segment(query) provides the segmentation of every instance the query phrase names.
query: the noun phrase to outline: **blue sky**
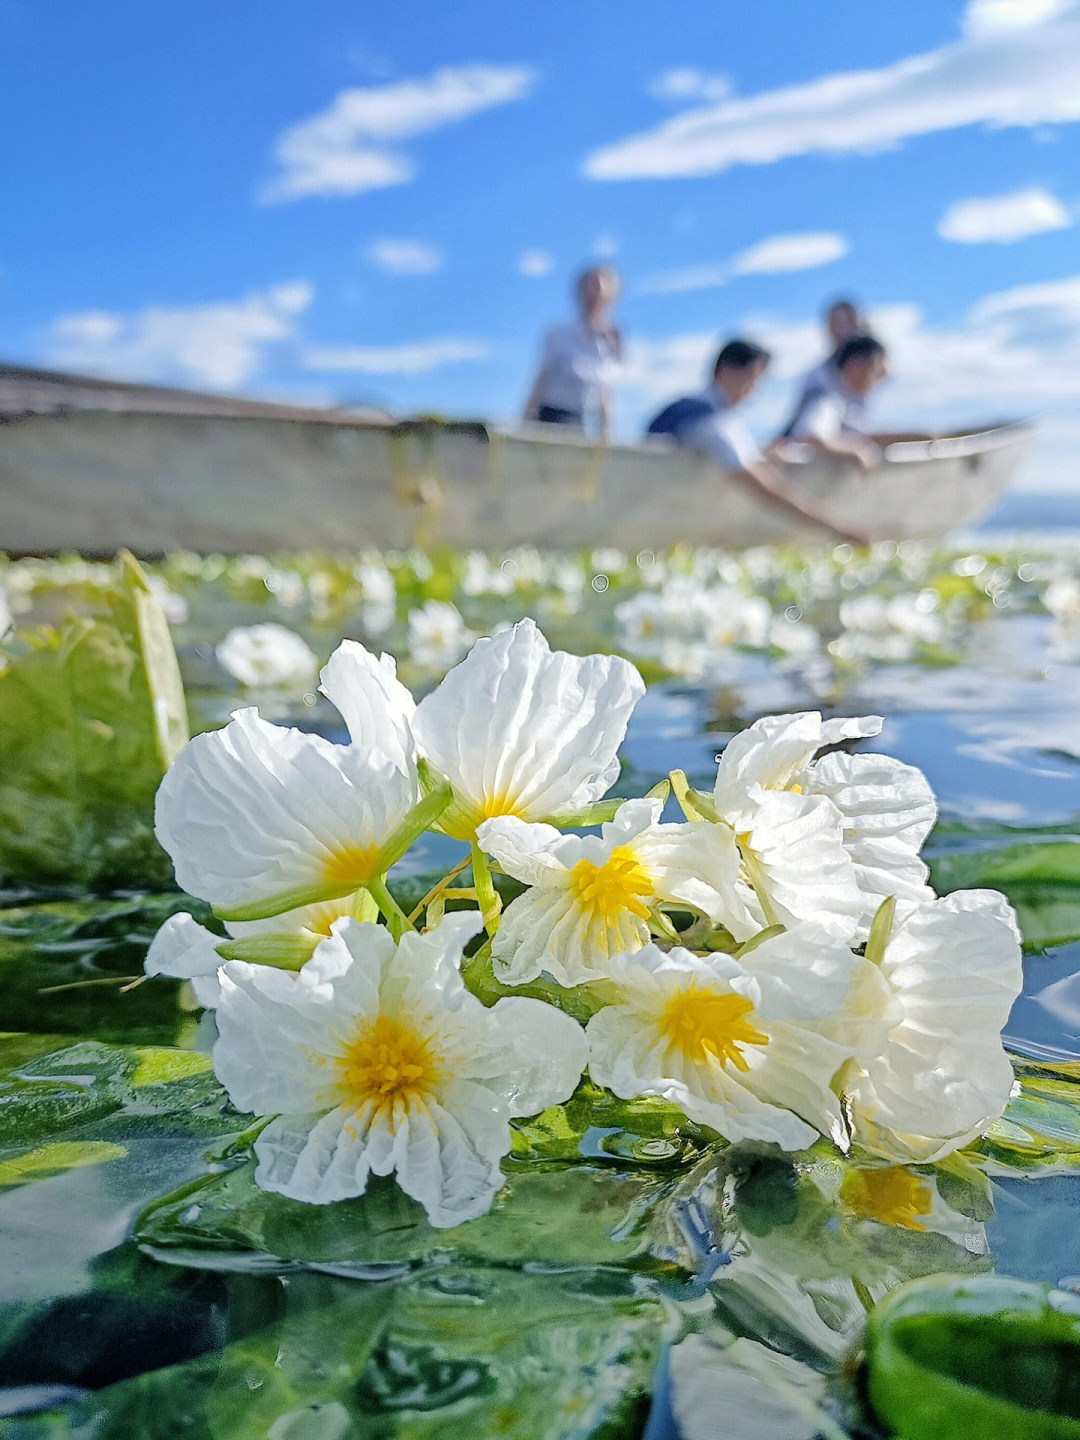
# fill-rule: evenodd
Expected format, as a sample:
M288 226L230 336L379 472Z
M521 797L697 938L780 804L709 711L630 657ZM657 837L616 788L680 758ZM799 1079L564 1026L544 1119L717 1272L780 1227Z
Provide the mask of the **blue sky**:
M1080 3L1076 0L909 0L902 6L763 0L735 7L685 0L679 7L583 0L573 6L441 5L410 0L395 8L312 0L303 7L278 1L77 7L54 0L0 0L0 114L9 164L0 214L0 358L211 388L324 400L373 400L396 410L511 417L521 407L543 329L569 312L568 283L584 261L612 258L627 284L619 317L631 341L618 429L629 436L663 399L697 385L718 337L742 330L775 349L774 372L750 418L763 433L781 417L794 377L817 357L820 302L841 290L861 299L893 353L894 377L876 406L883 423L963 423L1022 412L1042 417L1039 443L1023 481L1039 488L1080 488Z

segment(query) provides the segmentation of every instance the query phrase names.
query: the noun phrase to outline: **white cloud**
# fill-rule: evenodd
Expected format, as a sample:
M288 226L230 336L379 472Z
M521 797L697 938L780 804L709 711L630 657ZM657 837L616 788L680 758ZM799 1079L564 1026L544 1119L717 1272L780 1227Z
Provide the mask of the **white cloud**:
M845 236L831 232L805 232L770 237L740 252L730 260L681 268L645 277L638 287L641 292L655 294L683 293L718 287L741 275L782 273L815 268L834 261L848 253L849 243Z
M618 254L620 247L620 241L618 237L609 232L602 232L594 238L591 248L592 255L599 259L605 260L614 258Z
M88 310L57 317L45 338L48 357L53 364L76 371L110 375L137 380L203 385L216 389L231 389L242 385L260 369L271 346L294 337L297 317L310 305L314 291L306 281L293 281L234 300L187 306L153 306L129 315Z
M764 240L737 255L732 263L734 272L738 274L768 273L781 273L816 268L842 257L850 250L847 238L840 234L828 232L808 232L806 233L775 236Z
M327 110L291 126L278 138L273 151L280 170L259 196L264 203L277 203L308 195L353 194L372 188L407 183L416 170L410 157L397 148L404 141L441 128L492 107L525 98L534 84L535 73L525 67L477 65L443 68L429 78L342 91Z
M707 74L693 67L681 67L667 70L650 82L649 93L655 98L665 100L697 100L713 102L723 99L731 90L730 82L726 76Z
M1057 198L1044 189L1034 188L994 197L974 197L954 203L939 222L937 233L945 239L962 243L1013 242L1032 235L1068 227L1073 223L1071 214Z
M521 255L518 262L518 270L521 275L530 278L542 278L551 273L554 267L553 257L546 252L538 250L530 250Z
M389 273L405 275L423 275L435 273L443 266L443 254L437 247L418 240L382 238L374 242L368 249L368 258L377 267Z
M418 342L396 345L349 346L316 346L309 349L303 357L303 364L309 370L359 373L375 375L415 375L429 372L451 364L484 360L492 354L492 347L486 342L467 338L441 337Z
M976 124L1005 128L1080 121L1080 9L1075 0L1057 5L1046 7L1027 25L994 25L987 6L969 10L969 32L959 40L881 68L835 73L810 82L687 110L656 127L593 152L584 160L584 173L596 180L711 175L737 164L767 164L798 155L866 153L897 146L909 137Z
M977 37L1011 32L1037 24L1066 12L1070 7L1070 0L969 0L964 17L964 29L967 34Z

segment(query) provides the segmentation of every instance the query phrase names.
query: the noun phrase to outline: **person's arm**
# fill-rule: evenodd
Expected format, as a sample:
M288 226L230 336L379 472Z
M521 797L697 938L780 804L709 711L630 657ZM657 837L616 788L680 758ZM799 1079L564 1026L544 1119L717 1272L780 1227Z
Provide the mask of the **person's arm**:
M769 505L784 511L825 530L843 542L861 546L870 545L869 537L862 533L837 524L820 513L810 503L798 498L785 487L779 475L763 457L758 461L744 462L742 466L728 471L738 483Z
M836 524L817 511L811 503L791 493L780 475L754 445L748 431L730 419L712 416L693 427L682 443L707 455L726 470L737 482L763 502L825 530L846 543L866 545L870 542L865 535Z
M807 445L829 458L846 462L855 461L865 472L875 468L881 461L881 450L869 437L854 429L843 425L843 406L836 396L822 395L808 405L793 427L791 438Z
M878 467L882 458L881 448L873 440L854 431L841 430L835 434L824 436L811 433L798 437L801 441L827 457L843 461L855 461L866 473Z

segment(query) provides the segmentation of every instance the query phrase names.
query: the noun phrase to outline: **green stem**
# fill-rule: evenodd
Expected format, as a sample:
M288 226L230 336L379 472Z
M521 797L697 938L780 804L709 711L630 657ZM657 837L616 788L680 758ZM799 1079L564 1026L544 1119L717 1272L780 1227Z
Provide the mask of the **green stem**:
M485 928L489 936L494 937L498 928L501 900L495 889L487 858L474 840L471 844L472 866L477 897Z
M376 876L367 882L366 888L373 897L386 921L392 937L399 942L406 931L413 931L414 927L410 923L406 915L390 893L382 876Z

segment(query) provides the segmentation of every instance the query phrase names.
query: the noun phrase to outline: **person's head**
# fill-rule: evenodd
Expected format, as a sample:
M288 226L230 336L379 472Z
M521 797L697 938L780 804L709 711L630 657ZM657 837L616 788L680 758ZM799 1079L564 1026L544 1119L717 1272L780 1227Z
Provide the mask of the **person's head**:
M747 340L736 338L725 343L716 358L713 375L713 383L724 391L731 403L737 403L749 396L763 376L771 358L770 352L761 346Z
M846 386L855 395L863 396L886 376L886 352L882 343L870 335L857 335L848 339L840 349L836 359L836 368Z
M862 331L864 327L856 304L848 298L837 298L827 308L824 315L825 325L834 347L841 347L846 341Z
M621 288L621 282L617 271L611 266L600 266L587 269L580 274L575 284L575 295L582 317L588 320L595 320L609 310L618 298Z

